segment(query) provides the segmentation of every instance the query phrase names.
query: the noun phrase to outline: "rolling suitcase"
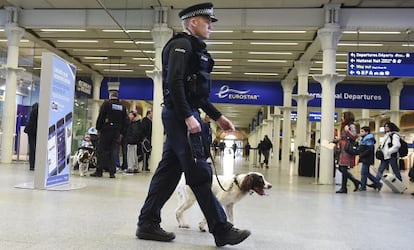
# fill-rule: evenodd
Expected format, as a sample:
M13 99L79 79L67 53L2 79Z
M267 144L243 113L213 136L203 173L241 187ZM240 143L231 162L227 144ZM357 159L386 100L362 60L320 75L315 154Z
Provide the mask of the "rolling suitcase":
M384 174L382 178L383 183L384 183L395 193L403 193L407 188L403 183L392 174L390 173L386 173L388 174Z

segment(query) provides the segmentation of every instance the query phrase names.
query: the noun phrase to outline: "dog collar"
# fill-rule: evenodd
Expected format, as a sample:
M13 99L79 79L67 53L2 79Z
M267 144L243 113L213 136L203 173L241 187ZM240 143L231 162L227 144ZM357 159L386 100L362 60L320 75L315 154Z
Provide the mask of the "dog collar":
M234 179L233 183L235 183L237 187L241 190L241 188L237 179L238 175L238 174L234 176Z

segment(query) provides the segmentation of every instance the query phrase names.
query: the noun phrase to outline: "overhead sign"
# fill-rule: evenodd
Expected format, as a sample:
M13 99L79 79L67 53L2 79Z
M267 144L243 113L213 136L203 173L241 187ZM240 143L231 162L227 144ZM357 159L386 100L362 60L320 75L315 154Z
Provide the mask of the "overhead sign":
M320 111L310 111L309 114L309 121L312 122L321 122L322 115ZM334 114L334 121L337 122L338 118L338 114L336 111Z
M414 53L402 52L348 52L348 75L351 76L374 77L414 77Z

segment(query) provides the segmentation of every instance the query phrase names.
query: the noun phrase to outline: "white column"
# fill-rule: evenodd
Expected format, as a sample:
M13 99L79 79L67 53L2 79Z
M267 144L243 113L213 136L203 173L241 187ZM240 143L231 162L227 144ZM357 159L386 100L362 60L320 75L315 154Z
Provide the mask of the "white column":
M97 126L96 125L97 118L99 113L100 103L100 90L102 81L104 77L103 76L98 74L94 74L93 76L92 74L93 87L93 91L91 117L91 122L93 127Z
M397 80L392 82L388 84L387 85L388 88L390 93L390 121L394 123L399 127L400 125L400 98L401 90L403 89L404 85L401 78Z
M322 94L321 113L322 117L321 122L321 138L320 161L320 170L319 183L324 184L333 184L333 173L334 169L333 148L329 146L329 142L333 140L334 136L334 130L335 94L335 87L338 82L342 81L344 77L336 75L336 54L337 44L341 35L340 27L337 23L337 16L334 14L337 7L327 6L326 15L326 20L327 22L324 27L318 30L318 38L320 39L323 52L323 68L322 75L313 77L315 80L321 83L322 89Z
M360 119L358 119L358 121L360 125L360 127L369 126L369 122L371 121L369 114L370 116L370 111L367 109L362 109L362 115Z
M1 159L1 163L11 163L13 151L13 144L15 132L16 114L16 96L17 76L17 72L22 69L18 69L19 46L20 40L24 33L24 29L18 27L16 23L13 22L5 25L5 33L7 37L8 53L7 52L6 79L6 87L5 92L2 125Z
M149 168L154 171L162 157L163 144L164 138L164 129L162 124L161 113L162 109L161 104L163 102L162 81L162 50L165 45L172 36L173 30L169 28L166 23L166 20L168 8L164 7L154 9L156 16L157 20L155 20L155 24L152 30L152 36L154 41L155 55L154 61L155 65L153 73L148 74L149 77L153 79L154 87L153 105L152 136L152 150L151 157L149 163Z
M281 114L279 106L274 108L273 121L273 125L274 137L272 142L273 144L273 150L274 154L273 161L273 166L274 164L277 168L280 164L280 160L279 162L280 154L280 123L282 115Z
M307 125L307 119L308 115L307 108L307 102L313 98L308 92L308 82L309 70L312 63L305 61L296 61L295 66L298 76L298 90L297 95L292 96L297 102L297 120L296 124L294 146L295 164L294 171L295 175L298 175L299 155L298 146L308 146L306 138L306 130L304 129Z
M290 158L291 133L291 119L290 121L292 106L291 107L292 99L292 94L293 88L295 84L295 81L291 79L286 79L282 81L282 85L284 94L283 105L283 120L282 143L282 155L281 166L290 168L290 161L289 156Z

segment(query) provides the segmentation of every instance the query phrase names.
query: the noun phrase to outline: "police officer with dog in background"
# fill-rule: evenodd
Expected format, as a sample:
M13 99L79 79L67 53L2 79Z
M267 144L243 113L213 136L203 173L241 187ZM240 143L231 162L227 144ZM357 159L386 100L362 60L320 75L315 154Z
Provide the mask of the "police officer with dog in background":
M187 182L194 193L201 209L207 221L209 230L214 236L216 246L233 245L240 243L250 235L250 231L237 229L228 221L224 210L211 190L212 180L212 168L206 161L207 157L204 138L202 138L200 114L198 110L200 108L225 131L234 131L234 125L213 106L209 100L210 88L210 73L213 68L214 62L207 50L203 40L208 39L212 23L218 20L214 15L212 3L202 3L186 8L179 12L184 31L175 35L167 43L163 49L162 56L162 65L164 106L162 110L162 119L166 136L162 158L152 178L147 197L139 215L136 236L140 239L170 242L176 237L174 233L165 231L160 227L161 219L161 209L173 193L180 179L183 171Z
M93 177L102 177L103 170L107 170L109 172L110 178L115 178L116 167L115 162L115 158L119 148L122 137L125 133L127 125L127 120L128 118L126 108L119 100L118 97L119 83L108 83L109 99L101 105L96 123L96 128L98 131L99 136L98 149L98 164L95 172L89 175Z

